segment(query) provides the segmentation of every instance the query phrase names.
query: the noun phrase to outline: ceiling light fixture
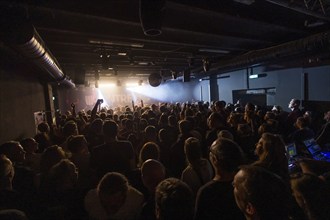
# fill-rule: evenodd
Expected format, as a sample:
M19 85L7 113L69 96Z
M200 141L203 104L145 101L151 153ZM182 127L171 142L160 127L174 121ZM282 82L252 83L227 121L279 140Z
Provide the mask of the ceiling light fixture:
M198 50L200 51L198 52L203 52L218 53L227 54L231 52L227 50L216 49L212 49L202 48Z
M144 46L144 44L138 43L133 43L121 42L107 41L93 40L89 40L89 43L94 44L107 45L111 45L124 46L138 48L143 48Z
M268 75L265 73L261 73L263 74L253 74L249 75L249 79L253 79L265 77Z

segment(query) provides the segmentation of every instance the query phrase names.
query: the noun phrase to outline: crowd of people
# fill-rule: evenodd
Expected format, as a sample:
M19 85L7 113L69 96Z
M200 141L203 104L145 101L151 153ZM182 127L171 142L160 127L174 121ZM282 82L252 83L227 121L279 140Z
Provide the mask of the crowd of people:
M128 219L159 219L163 220L168 219L225 219L265 219L269 220L300 219L320 220L330 219L330 162L313 160L304 150L303 141L312 138L325 150L329 150L330 138L329 131L330 111L324 114L324 119L321 123L313 117L313 112L300 110L300 100L292 99L289 104L290 112L283 111L278 105L270 109L248 103L244 106L227 104L223 100L212 103L162 103L145 106L119 107L112 109L100 108L102 100L98 100L92 110L76 112L75 105L65 114L58 113L54 124L49 125L45 122L38 124L38 133L33 137L26 137L22 140L11 140L0 145L0 219ZM299 169L291 172L288 166L288 155L286 149L287 143L295 143L298 153L303 156L295 162Z

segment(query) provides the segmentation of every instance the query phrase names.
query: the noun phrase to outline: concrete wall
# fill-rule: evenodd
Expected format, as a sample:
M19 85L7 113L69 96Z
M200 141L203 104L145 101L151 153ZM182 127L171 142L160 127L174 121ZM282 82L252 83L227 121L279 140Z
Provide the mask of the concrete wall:
M10 140L19 140L26 137L30 137L35 135L35 129L34 112L40 111L45 109L45 103L43 87L36 78L29 76L24 77L24 74L16 74L7 70L0 70L0 143Z

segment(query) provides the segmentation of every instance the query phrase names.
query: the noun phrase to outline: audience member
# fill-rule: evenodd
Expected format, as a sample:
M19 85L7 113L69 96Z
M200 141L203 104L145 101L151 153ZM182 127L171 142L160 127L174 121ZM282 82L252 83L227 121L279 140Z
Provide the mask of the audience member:
M195 215L195 219L203 220L204 219L244 219L244 217L236 205L233 190L232 182L239 166L244 163L244 159L242 151L238 145L230 139L220 138L215 141L210 150L210 160L215 171L215 175L213 180L204 185L198 192L196 200Z
M178 179L172 178L168 178L159 183L156 189L155 197L156 205L156 219L161 220L170 220L174 219L187 220L193 220L193 205L194 201L192 192L188 185Z
M288 182L289 181L288 160L286 154L285 144L280 136L269 133L264 133L260 139L256 146L255 152L258 157L257 161L252 164L258 166L259 166L264 168L280 176L284 180Z
M142 208L143 200L143 195L138 191L129 185L127 180L125 176L119 173L114 172L110 172L105 175L100 181L96 189L93 189L88 192L85 198L85 208L89 215L90 219L98 219L102 220L111 219L122 219L131 220L138 219Z
M78 181L77 184L78 188L82 189L86 189L91 188L91 183L92 185L93 180L91 180L92 176L92 171L90 167L90 154L88 150L88 144L84 136L82 135L78 135L76 136L71 136L68 140L68 150L70 151L71 155L70 159L77 167L79 171Z
M308 220L330 220L330 211L329 207L330 203L330 190L325 181L321 179L317 176L312 174L307 174L305 173L298 177L291 179L291 185L294 196L298 204L304 212Z
M247 220L251 220L255 219L262 220L289 220L289 203L290 193L286 183L277 175L261 167L253 166L249 166L242 166L239 172L235 176L233 183L234 187L234 194L237 205L244 214Z
M159 161L152 159L148 159L142 164L141 169L141 175L144 186L147 188L149 196L145 197L145 203L144 203L140 218L142 220L154 220L156 219L155 210L155 193L157 185L163 180L165 179L166 171L165 173L165 168Z
M41 154L37 153L36 153L38 149L38 142L37 142L32 138L24 138L20 143L26 153L25 152L25 156L24 165L32 169L35 173L39 173L40 171L40 162Z
M186 157L188 165L183 171L181 176L181 180L187 184L192 190L195 197L198 190L201 186L210 181L213 177L213 170L210 163L207 159L202 158L202 151L200 142L197 138L191 137L185 140L184 150Z
M103 132L105 141L105 144L95 147L91 153L91 166L96 172L98 179L108 172L119 172L123 174L127 174L130 171L136 167L135 160L135 154L132 146L130 142L126 141L121 141L117 139L118 125L113 121L109 120L104 122L103 128Z

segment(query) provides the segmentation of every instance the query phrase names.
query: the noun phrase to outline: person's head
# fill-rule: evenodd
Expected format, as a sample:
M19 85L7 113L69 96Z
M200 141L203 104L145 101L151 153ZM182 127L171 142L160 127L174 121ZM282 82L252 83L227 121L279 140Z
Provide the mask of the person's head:
M263 133L257 144L256 143L255 154L259 157L259 161L270 162L268 163L274 162L281 159L285 156L286 152L285 148L285 144L281 136L269 133Z
M255 105L251 103L247 102L249 103L246 103L245 108L245 112L254 112L255 110Z
M212 145L210 149L210 155L209 153L210 160L216 172L228 172L230 173L235 172L239 169L237 168L244 163L244 156L240 147L233 141L229 139L223 138L218 138Z
M252 129L250 125L246 123L242 124L238 124L237 128L237 132L238 136L248 136L252 135Z
M114 214L118 212L125 202L128 190L129 187L127 178L123 175L119 173L115 172L112 172L105 174L98 184L97 189L97 193L102 206L108 214Z
M75 135L77 136L72 136L68 139L68 143L67 146L69 151L74 154L81 153L87 153L88 151L88 144L84 135Z
M168 122L169 126L176 127L177 125L177 120L175 116L174 115L170 115L168 118Z
M147 140L152 140L156 141L157 139L157 131L156 127L152 125L148 125L145 129L144 132L145 130L145 136Z
M14 163L20 163L24 161L25 159L25 155L26 153L20 143L16 141L9 141L7 142L6 142L1 145L0 146L0 154L4 154L5 155Z
M171 135L169 131L168 130L163 128L164 129L160 129L158 133L158 138L160 142L166 142L170 140L171 140L171 136L169 135Z
M103 127L103 131L104 137L105 139L110 138L116 138L117 136L118 130L118 126L116 122L112 120L108 120L104 122Z
M72 135L78 135L78 130L76 122L75 122L71 120L67 122L66 122L63 128L63 133L65 137L68 137Z
M94 134L100 134L100 135L102 134L103 120L99 118L95 118L97 119L94 119L90 125L89 129L89 133L90 132Z
M295 124L296 128L301 129L302 129L308 126L308 120L307 122L306 118L302 117L298 117L296 120Z
M156 143L152 142L148 142L144 144L139 154L139 161L140 165L148 159L152 159L159 160L160 155L160 151L159 147Z
M47 124L49 123L44 122L40 122L42 123L38 124L37 128L40 133L49 133L50 129L49 125Z
M141 169L141 175L144 186L151 192L154 192L156 188L156 187L159 183L160 182L165 179L165 168L162 164L162 163L156 160L152 159L148 159L142 164Z
M190 121L186 120L181 120L179 123L179 127L180 133L185 135L190 134L188 133L192 130L192 126Z
M36 152L38 149L38 142L34 141L36 140L32 138L26 138L21 141L20 142L21 145L26 152L27 153L31 154Z
M57 145L53 145L45 149L46 150L42 153L40 161L40 167L41 173L48 173L48 172L52 166L53 166L62 160L66 158L63 149Z
M65 190L72 189L74 188L77 182L78 176L78 172L77 168L74 163L67 159L62 159L62 160L51 167L47 176L49 185L47 190L52 190L61 191Z
M186 157L187 161L190 165L194 166L194 164L202 158L202 153L200 141L196 138L195 137L191 137L187 139L186 138L184 145L184 150Z
M244 214L247 220L248 219L275 220L286 219L288 218L288 204L290 196L287 185L280 177L269 171L261 167L248 165L249 166L242 166L239 172L235 175L233 183L234 189L234 194L237 205Z
M308 174L306 173L291 179L291 187L295 198L298 204L304 212L308 219L324 219L329 218L330 211L328 206L330 203L330 192L327 186L325 181L321 179L317 176L313 174Z
M5 189L12 189L12 182L15 172L14 173L14 168L12 163L4 154L0 154L0 190Z
M232 140L234 140L233 134L229 131L227 130L221 130L217 135L218 138L226 138Z
M159 220L167 220L176 219L185 220L192 219L193 213L193 205L194 201L193 198L193 194L189 186L180 180L175 178L168 178L159 183L156 189L155 199L156 203L156 218Z
M207 122L208 126L210 129L214 129L222 126L223 124L223 119L222 117L219 113L215 112L214 112L208 117Z
M288 105L288 108L292 110L298 109L300 106L300 100L296 99L291 99Z

